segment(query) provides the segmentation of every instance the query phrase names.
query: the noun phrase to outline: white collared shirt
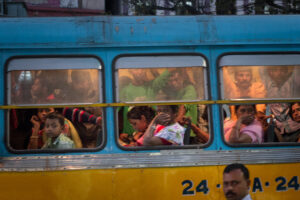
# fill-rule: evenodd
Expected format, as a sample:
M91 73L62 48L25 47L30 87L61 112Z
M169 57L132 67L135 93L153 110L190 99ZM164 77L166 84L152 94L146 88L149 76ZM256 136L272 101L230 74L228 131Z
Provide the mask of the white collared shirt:
M251 200L251 198L250 194L249 194L245 196L242 200Z

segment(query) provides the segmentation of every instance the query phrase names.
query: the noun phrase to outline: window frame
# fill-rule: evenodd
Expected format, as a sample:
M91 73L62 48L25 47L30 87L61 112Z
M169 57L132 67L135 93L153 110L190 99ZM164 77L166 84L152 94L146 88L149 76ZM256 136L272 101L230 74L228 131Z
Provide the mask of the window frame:
M9 70L9 64L12 60L23 59L56 59L54 58L63 59L76 59L80 58L87 59L93 59L99 63L100 68L72 68L75 69L87 69L85 70L93 69L97 69L98 73L98 79L99 99L97 103L105 103L105 78L104 80L105 68L104 63L100 57L93 55L87 54L89 55L21 55L9 57L5 62L4 68L5 72L4 83L5 89L5 93L4 97L5 101L5 105L10 106L9 102L11 85L9 71L15 71L13 70ZM106 110L103 106L102 115L102 140L99 146L95 148L85 148L63 149L20 149L22 150L12 148L10 145L10 109L6 109L4 113L5 124L5 128L4 137L6 149L10 152L16 154L45 154L49 153L54 154L66 153L87 152L95 152L100 151L104 149L107 143L107 138L106 115ZM56 108L63 108L67 105L86 105L86 107L90 107L88 106L95 103L82 104L78 103L69 104L63 103L58 104L18 104L18 106L28 106L32 107L36 106L40 107L52 105ZM73 69L71 68L64 68L67 69ZM54 70L60 70L59 68ZM41 70L39 69L33 69L36 70Z
M118 83L118 74L117 72L119 68L116 67L117 60L124 57L145 57L162 56L160 57L168 56L172 56L176 57L183 56L198 56L202 58L205 62L206 66L204 71L203 69L203 75L205 79L204 82L204 94L206 98L201 100L200 101L206 101L211 99L211 88L209 80L210 80L209 76L210 74L209 69L210 71L209 63L207 58L204 54L198 53L192 53L152 53L146 54L148 53L136 54L121 54L115 57L112 64L113 70L113 77L114 97L114 101L118 103L118 95L119 87L117 87ZM121 145L118 141L119 136L119 132L118 123L119 125L118 116L118 109L114 107L115 130L115 142L118 147L123 150L127 151L131 151L164 150L189 149L199 149L199 147L202 149L209 147L213 142L214 138L214 134L212 126L212 108L210 104L205 104L208 108L208 123L209 135L210 137L207 143L203 144L195 144L179 146L168 145L150 146L145 146L125 147ZM142 102L137 102L142 104L149 103L153 104L157 103L161 103L161 101L146 101ZM183 101L169 101L171 105L175 105L173 104L180 105L185 103L179 103ZM199 102L199 100L189 101L190 102ZM159 67L162 68L164 67Z
M256 105L261 103L247 103L246 101L260 100L268 103L262 103L265 104L271 104L272 98L252 99L241 98L239 99L231 99L232 103L223 104L219 104L219 112L222 120L221 127L221 137L224 144L229 147L237 148L252 147L256 148L261 147L273 147L296 146L300 146L300 143L294 142L265 142L260 144L244 143L237 144L231 143L225 141L224 128L224 124L223 105L229 105L227 106L233 105L252 104ZM217 58L216 66L217 72L219 89L218 94L221 101L229 101L223 97L224 90L222 69L225 64L220 64L222 58L228 56L233 56L231 58L238 56L244 57L261 56L268 56L272 57L274 56L278 57L281 55L289 56L287 55L299 55L300 57L300 52L297 51L285 52L278 51L274 52L267 51L263 52L263 51L257 52L229 52L220 54ZM285 99L281 98L275 98L283 103L286 101L291 102L292 99L294 103L300 100L298 97ZM244 59L241 58L238 62L234 62L234 64L230 64L231 67L235 65L236 66L242 66L244 65L239 65L239 62L243 62ZM274 60L268 65L263 66L276 66L276 62L278 59ZM240 103L234 103L235 100L241 100L246 102ZM261 64L256 63L252 59L252 63L257 65L262 66ZM300 66L300 61L299 64L292 63ZM243 66L249 66L249 63ZM277 65L278 67L282 65ZM283 64L283 62L280 63Z

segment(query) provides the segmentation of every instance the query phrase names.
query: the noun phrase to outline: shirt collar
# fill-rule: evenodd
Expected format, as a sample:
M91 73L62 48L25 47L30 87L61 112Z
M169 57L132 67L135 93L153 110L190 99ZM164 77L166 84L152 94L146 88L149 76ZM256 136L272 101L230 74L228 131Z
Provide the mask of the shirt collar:
M242 200L251 200L251 198L250 194L249 194L245 196Z

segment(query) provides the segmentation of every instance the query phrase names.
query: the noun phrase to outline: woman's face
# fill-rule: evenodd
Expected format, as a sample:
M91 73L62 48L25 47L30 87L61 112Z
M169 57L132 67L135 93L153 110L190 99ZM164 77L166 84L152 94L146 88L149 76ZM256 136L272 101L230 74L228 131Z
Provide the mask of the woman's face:
M142 115L141 119L129 119L130 124L131 124L136 131L141 132L145 132L146 128L147 130L148 124L144 115Z
M237 114L238 119L239 118L243 118L243 122L242 123L247 125L253 122L255 118L255 108L254 110L253 106L249 105L241 105L238 109L236 114Z

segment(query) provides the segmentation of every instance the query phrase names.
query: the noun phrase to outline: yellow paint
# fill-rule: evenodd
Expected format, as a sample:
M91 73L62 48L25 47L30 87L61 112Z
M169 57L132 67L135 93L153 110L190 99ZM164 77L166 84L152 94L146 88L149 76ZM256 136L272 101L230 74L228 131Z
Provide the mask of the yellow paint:
M133 200L137 199L150 200L160 199L169 200L174 200L178 199L183 200L200 199L215 200L224 199L223 195L222 188L216 188L217 184L222 184L222 172L225 166L201 166L197 167L152 168L126 169L113 169L91 170L60 171L40 172L0 172L0 200L20 199L25 200L46 199L58 199L65 200L76 199L81 200L85 199L124 200ZM280 176L284 177L289 181L292 177L300 175L300 163L292 164L246 165L250 171L251 182L255 177L259 177L263 188L263 192L250 193L253 200L259 199L286 200L299 198L299 190L297 191L290 187L287 191L276 192L276 188L278 184L274 179ZM195 192L195 194L190 196L183 196L182 193L186 186L181 185L184 180L189 180L193 182L193 186L190 190L195 190L196 186L203 180L207 180L209 191L206 195L201 192ZM265 186L266 181L270 182L270 186Z

